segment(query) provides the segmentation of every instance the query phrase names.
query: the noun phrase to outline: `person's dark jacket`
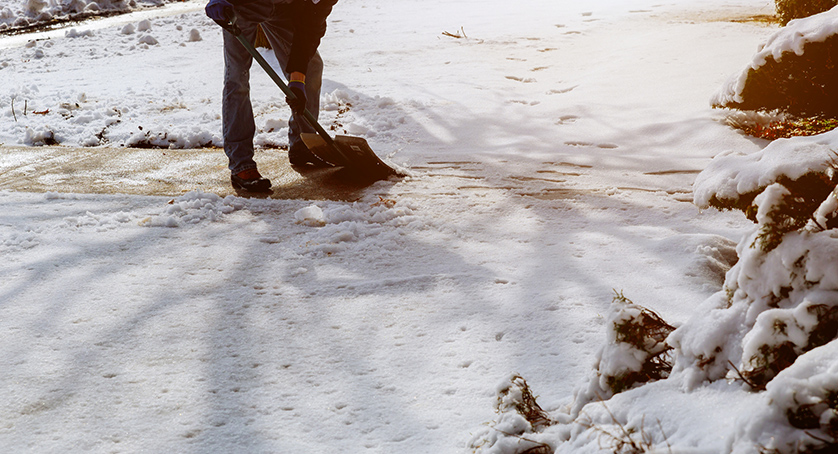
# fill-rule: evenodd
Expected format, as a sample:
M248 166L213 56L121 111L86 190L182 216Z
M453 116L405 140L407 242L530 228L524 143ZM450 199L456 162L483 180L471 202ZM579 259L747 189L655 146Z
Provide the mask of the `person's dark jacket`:
M289 15L294 25L294 35L290 52L288 63L285 69L288 73L297 72L306 73L308 63L315 54L326 31L327 25L326 20L338 0L321 0L316 4L309 0L228 0L236 7L242 7L242 15L247 21L262 22L269 20L271 14Z

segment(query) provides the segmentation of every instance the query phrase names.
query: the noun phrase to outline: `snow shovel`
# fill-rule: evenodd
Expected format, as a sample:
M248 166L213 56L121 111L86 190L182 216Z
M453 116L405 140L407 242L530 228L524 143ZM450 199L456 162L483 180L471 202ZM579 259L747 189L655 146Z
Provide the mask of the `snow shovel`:
M325 162L337 167L344 167L349 173L352 179L367 181L373 181L382 180L396 174L395 170L380 160L370 147L365 139L358 137L338 135L333 139L318 122L307 108L303 115L306 122L315 129L316 133L301 133L301 138L311 153ZM254 47L242 34L240 28L236 25L237 17L231 10L227 15L228 24L218 23L225 29L234 35L238 40L266 72L286 96L292 100L296 99L295 95L282 80L274 70Z

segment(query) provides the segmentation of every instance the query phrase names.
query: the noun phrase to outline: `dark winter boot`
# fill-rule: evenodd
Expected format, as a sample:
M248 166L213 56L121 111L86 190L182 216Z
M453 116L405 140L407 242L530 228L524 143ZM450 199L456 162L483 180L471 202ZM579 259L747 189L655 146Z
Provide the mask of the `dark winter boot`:
M262 177L256 168L251 168L235 174L231 175L231 183L234 189L238 189L251 192L270 192L271 184L269 179Z
M331 165L323 161L310 152L304 144L301 143L296 146L291 147L288 154L290 163L294 166L327 167Z

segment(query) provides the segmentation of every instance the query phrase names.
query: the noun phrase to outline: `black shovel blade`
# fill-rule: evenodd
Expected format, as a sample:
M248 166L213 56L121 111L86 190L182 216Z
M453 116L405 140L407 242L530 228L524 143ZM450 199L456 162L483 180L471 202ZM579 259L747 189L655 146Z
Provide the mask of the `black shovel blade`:
M396 174L396 171L382 161L373 151L365 139L359 137L338 135L333 138L337 150L327 144L325 140L316 133L304 133L300 136L310 152L322 160L337 167L344 167L350 173L360 179L374 181L384 179Z

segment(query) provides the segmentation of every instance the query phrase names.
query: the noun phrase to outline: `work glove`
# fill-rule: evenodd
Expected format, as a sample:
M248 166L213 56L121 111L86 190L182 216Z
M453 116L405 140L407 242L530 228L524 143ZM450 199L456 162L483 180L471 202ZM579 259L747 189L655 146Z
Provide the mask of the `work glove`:
M222 26L222 27L229 23L229 17L231 17L233 12L233 5L227 0L210 0L205 9L206 15Z
M291 97L286 97L286 102L291 108L293 113L299 115L303 115L306 109L307 100L305 88L305 82L298 80L291 80L288 85L289 89L294 95L296 99L291 99Z

